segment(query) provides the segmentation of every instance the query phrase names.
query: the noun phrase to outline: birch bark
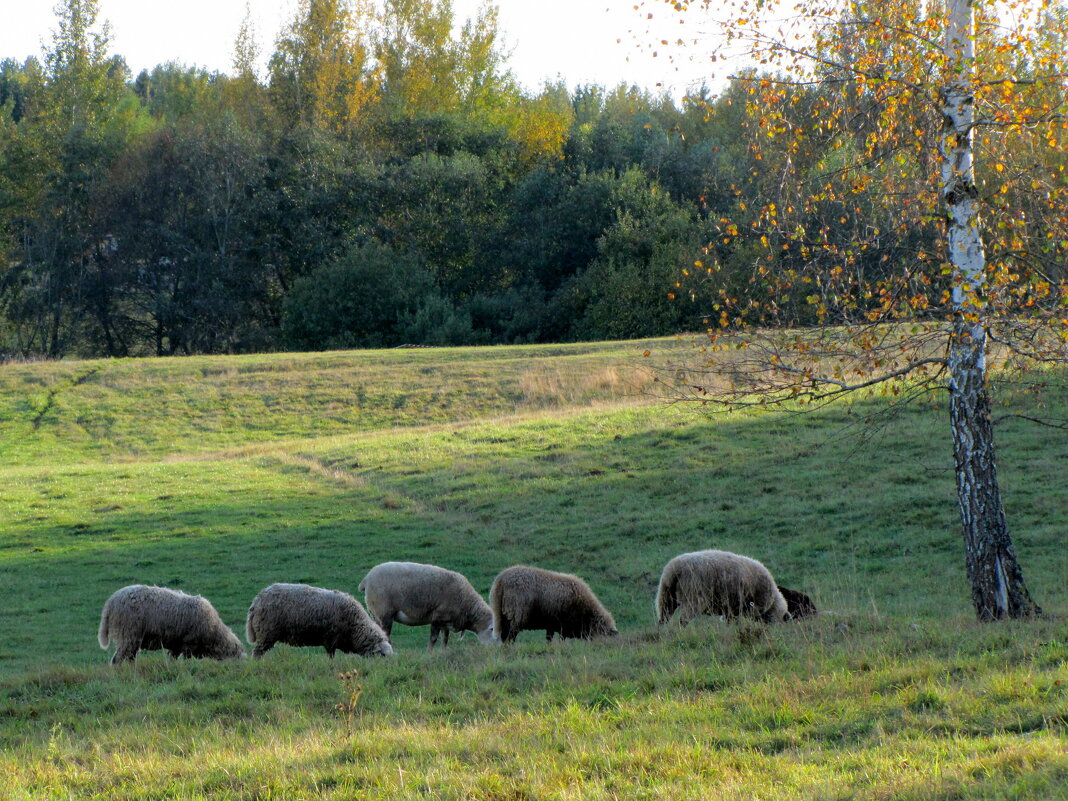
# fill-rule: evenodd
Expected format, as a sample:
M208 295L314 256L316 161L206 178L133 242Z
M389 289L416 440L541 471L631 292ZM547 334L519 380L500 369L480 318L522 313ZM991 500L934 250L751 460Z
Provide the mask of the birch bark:
M1026 588L1006 524L998 482L986 371L986 327L983 296L985 256L981 237L973 159L974 99L972 88L975 58L974 45L974 12L971 0L949 0L946 51L948 81L943 94L942 185L948 220L948 253L953 272L953 303L955 318L948 354L949 368L950 411L958 497L967 568L976 615L983 621L1030 616L1041 612Z

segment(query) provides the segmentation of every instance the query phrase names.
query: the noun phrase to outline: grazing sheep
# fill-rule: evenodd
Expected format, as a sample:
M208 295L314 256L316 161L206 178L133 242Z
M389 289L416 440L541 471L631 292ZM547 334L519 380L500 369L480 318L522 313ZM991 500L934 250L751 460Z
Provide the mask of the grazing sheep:
M816 616L818 611L812 599L805 593L778 585L778 589L785 599L791 619L796 620L809 617Z
M113 593L103 607L98 633L99 644L105 650L112 641L117 647L110 661L114 665L134 660L139 650L167 650L172 657L208 657L216 659L243 658L247 655L238 637L222 621L214 607L207 599L164 587L131 584Z
M409 562L385 562L373 567L359 584L359 590L365 593L366 608L379 620L386 635L390 637L394 621L411 626L430 625L429 650L435 646L440 632L444 634L443 647L447 646L450 632L474 631L485 645L495 641L491 608L462 574L438 566Z
M300 584L275 583L260 591L250 606L246 623L246 639L255 646L252 656L259 658L278 642L296 646L323 646L332 659L337 650L364 656L393 654L393 650L385 633L355 598L347 593Z
M527 566L513 566L502 571L496 578L491 588L490 595L495 631L503 642L513 642L520 631L531 629L545 629L548 642L558 632L562 638L588 638L618 634L614 619L583 580L575 576Z
M789 619L787 604L766 567L752 558L724 551L708 550L679 555L668 562L662 572L656 602L659 624L665 624L677 609L681 609L680 622L684 625L699 614L721 615L727 619L735 619L742 615L768 622L779 622Z

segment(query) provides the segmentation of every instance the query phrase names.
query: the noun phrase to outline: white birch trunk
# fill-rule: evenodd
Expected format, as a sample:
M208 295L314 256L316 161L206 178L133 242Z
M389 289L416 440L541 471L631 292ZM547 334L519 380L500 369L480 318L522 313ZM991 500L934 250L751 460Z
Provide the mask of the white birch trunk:
M972 82L974 71L974 14L971 0L949 0L946 48L948 84L944 91L942 146L943 164L942 188L947 209L949 259L953 270L954 327L949 347L950 405L958 496L968 573L976 615L981 621L1033 615L1041 612L1026 589L1007 528L998 484L986 373L986 328L983 295L985 256L981 237L977 191L975 186L972 143L975 114Z

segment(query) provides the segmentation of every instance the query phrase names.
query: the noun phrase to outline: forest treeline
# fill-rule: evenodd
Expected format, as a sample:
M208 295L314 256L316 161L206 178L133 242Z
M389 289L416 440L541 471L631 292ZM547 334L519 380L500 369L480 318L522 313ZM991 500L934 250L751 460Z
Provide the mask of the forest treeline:
M706 110L632 88L546 86L535 95L522 90L506 68L493 7L459 26L447 1L388 0L377 12L356 13L342 0L305 0L274 46L266 76L256 75L257 44L248 25L238 32L230 75L168 62L132 77L120 55L111 54L93 0L64 0L44 58L0 63L0 353L49 356L175 354L422 344L504 343L643 336L701 325L701 302L675 303L669 296L682 268L699 258L712 208L727 200L737 165L728 124L705 122Z
M374 9L356 9L343 0L304 0L274 44L266 74L257 74L258 44L247 21L235 38L233 71L225 75L170 62L133 76L120 55L112 54L94 0L63 0L57 8L56 30L41 59L0 63L0 354L60 356L181 354L422 344L513 343L637 337L700 329L738 311L755 264L767 270L769 247L784 273L813 254L797 243L738 234L747 216L768 215L768 196L783 197L781 162L799 158L767 141L755 149L749 132L762 126L746 108L747 85L736 80L715 97L703 90L679 104L637 88L549 85L534 93L522 89L507 68L493 6L459 25L447 0L388 0ZM806 204L805 213L825 217L824 246L866 238L888 213L875 188L855 188ZM850 269L874 276L935 245L935 229L897 229L887 221L878 249L850 255ZM790 322L817 320L819 281L775 298L776 314L791 307ZM814 107L825 88L797 89L790 107ZM808 159L833 169L835 143Z

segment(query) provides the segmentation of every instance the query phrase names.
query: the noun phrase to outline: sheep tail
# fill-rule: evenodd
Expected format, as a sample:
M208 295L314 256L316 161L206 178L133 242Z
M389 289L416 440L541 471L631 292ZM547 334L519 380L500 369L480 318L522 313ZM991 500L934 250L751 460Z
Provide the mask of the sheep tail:
M101 615L101 619L98 631L98 641L101 648L107 649L109 642L109 628L110 602L105 604Z
M659 624L665 624L672 616L678 607L676 596L675 576L667 576L662 578L659 584L656 602L657 619Z

